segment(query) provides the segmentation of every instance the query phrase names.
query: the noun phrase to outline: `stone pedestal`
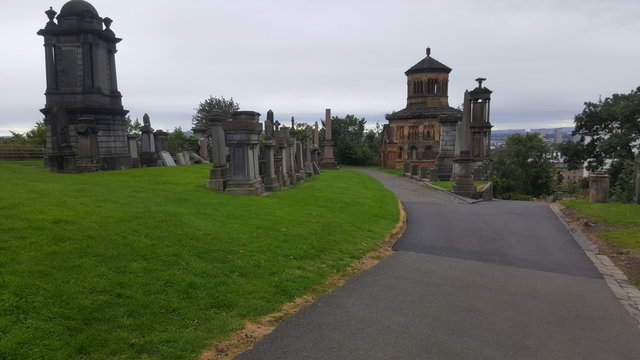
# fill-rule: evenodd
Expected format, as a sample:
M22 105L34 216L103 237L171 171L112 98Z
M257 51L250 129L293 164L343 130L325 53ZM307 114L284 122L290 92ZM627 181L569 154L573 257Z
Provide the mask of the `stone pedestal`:
M133 169L134 168L139 168L140 166L140 159L138 151L138 140L139 136L137 135L131 135L133 134L129 135L128 136L129 147L131 159Z
M275 158L274 149L275 144L274 140L265 140L263 143L264 154L265 160L265 174L263 180L265 186L265 190L270 192L280 190L281 186L280 182L276 174L276 162Z
M210 177L206 184L207 188L219 191L224 191L230 177L230 172L226 162L226 148L225 133L223 127L223 123L229 118L224 113L216 112L206 119L209 125L209 130L212 142L212 159L211 157L212 168L210 171Z
M163 151L168 151L169 147L168 146L168 133L162 130L156 130L153 134L154 136L155 150L158 154Z
M452 115L448 116L440 116L439 122L440 124L440 133L439 154L437 160L437 169L438 179L441 181L449 181L452 179L453 169L453 161L456 138L456 125L461 119L461 117Z
M245 195L261 195L265 190L264 185L259 175L259 165L258 161L259 149L259 136L262 130L262 126L259 122L259 113L252 111L238 111L233 113L231 121L225 124L225 133L226 143L230 150L231 166L231 176L224 192Z
M296 140L295 147L295 156L294 156L296 176L296 182L304 182L306 178L306 174L304 164L302 143L297 141Z
M307 140L305 144L304 161L304 167L305 173L307 177L312 177L314 174L311 151L311 146L309 138L307 138Z
M462 196L469 197L471 198L475 196L477 192L476 188L473 182L472 173L472 169L471 169L473 161L470 151L461 151L459 156L453 160L458 165L459 171L458 175L452 189L454 194Z
M609 191L610 177L604 172L595 172L589 176L589 201L597 203L605 203L609 201Z
M321 169L330 170L334 170L338 169L338 167L334 157L333 148L334 143L332 140L331 115L331 110L326 108L325 115L325 140L323 143L323 156L321 160L320 167Z

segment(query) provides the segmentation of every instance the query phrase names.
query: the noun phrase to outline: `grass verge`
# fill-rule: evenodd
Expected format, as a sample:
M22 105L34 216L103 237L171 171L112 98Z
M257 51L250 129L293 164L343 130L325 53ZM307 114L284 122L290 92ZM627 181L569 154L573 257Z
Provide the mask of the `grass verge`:
M195 358L205 349L243 327L245 322L278 311L282 305L302 296L331 276L343 271L364 254L376 248L398 221L399 214L394 196L375 180L361 173L350 171L328 171L286 191L277 192L265 197L244 197L215 193L202 186L208 177L209 166L169 167L71 175L54 174L25 162L0 162L0 275L0 358L95 359L133 358L152 359L178 359Z
M585 200L566 200L561 203L567 208L574 219L583 219L580 222L588 234L592 235L602 251L616 262L635 286L640 287L640 206L636 204L606 203L591 203Z

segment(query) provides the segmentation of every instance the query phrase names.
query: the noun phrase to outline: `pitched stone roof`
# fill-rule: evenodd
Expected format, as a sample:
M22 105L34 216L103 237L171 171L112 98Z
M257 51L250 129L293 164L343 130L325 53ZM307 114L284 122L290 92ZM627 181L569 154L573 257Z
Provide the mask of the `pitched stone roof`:
M441 115L462 115L462 111L451 107L438 107L428 106L425 104L415 104L407 107L401 110L385 116L387 120L407 119L418 118L426 118L437 117Z
M435 59L429 55L423 59L408 70L405 73L407 76L411 74L418 73L426 72L445 73L449 73L453 70Z

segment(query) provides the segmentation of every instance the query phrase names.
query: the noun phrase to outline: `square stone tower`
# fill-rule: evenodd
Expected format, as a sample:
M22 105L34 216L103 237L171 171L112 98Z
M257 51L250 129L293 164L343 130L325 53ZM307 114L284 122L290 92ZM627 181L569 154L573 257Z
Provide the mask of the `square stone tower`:
M45 12L49 20L45 27L36 33L44 38L46 73L46 105L41 111L45 116L47 165L54 172L76 173L89 171L126 169L131 167L131 157L129 153L125 115L129 112L123 109L120 92L118 92L115 60L116 44L121 41L110 28L112 20L107 17L101 18L95 8L89 3L83 0L71 0L62 6L59 15L51 8Z

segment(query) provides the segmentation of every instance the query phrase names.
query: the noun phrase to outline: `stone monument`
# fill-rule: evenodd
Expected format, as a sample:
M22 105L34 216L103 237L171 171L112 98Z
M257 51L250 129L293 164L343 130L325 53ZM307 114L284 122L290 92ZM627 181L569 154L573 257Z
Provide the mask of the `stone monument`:
M275 149L276 143L275 139L274 118L273 111L270 109L267 113L267 119L265 122L265 137L262 143L264 151L265 170L265 174L263 178L263 182L265 186L265 190L270 192L280 190L281 186L278 178L276 175Z
M143 126L141 129L141 145L140 162L142 167L156 166L158 161L158 157L155 146L154 131L150 124L150 117L146 112L143 117Z
M333 148L332 134L331 125L331 109L325 109L325 120L324 124L325 130L325 139L323 143L323 156L321 160L320 167L322 169L329 170L334 170L338 169L337 164L334 157Z
M72 0L64 4L58 14L51 8L45 12L49 20L44 28L37 32L44 40L46 72L46 105L41 111L45 115L46 145L46 165L51 171L58 172L76 173L88 171L126 169L131 167L131 158L125 115L129 112L123 109L120 92L118 91L115 60L116 44L121 41L111 29L112 20L107 17L101 18L95 8L88 1Z
M231 175L224 192L245 195L261 195L265 190L264 185L259 174L259 163L258 163L260 135L262 131L262 125L259 121L259 113L252 111L237 111L232 114L232 120L224 124L224 131L226 143L229 148L231 161Z
M596 172L589 175L589 202L601 203L605 203L609 201L609 196L610 176L605 172Z
M457 125L456 138L456 152L453 160L457 169L457 176L452 190L455 194L467 197L473 197L477 191L473 181L472 172L472 164L473 160L471 154L471 134L470 130L471 114L471 104L469 91L465 91L463 107L463 112L462 121Z
M230 173L226 159L226 148L225 133L223 125L229 118L224 112L215 112L206 118L208 125L212 146L212 155L211 159L212 167L210 171L210 177L206 184L208 188L220 191L224 191L230 177Z

